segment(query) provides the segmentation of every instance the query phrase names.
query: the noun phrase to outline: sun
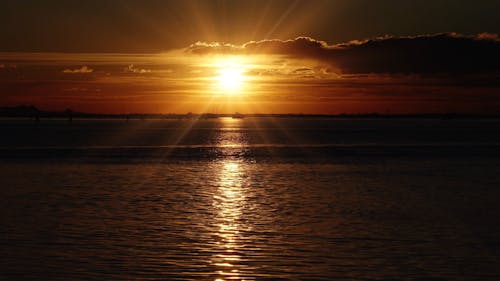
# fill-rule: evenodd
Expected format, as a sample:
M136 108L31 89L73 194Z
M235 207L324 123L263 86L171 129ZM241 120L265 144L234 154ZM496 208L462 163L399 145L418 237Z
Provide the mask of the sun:
M227 62L218 65L216 81L217 83L217 87L222 93L229 94L240 94L243 87L246 79L245 74L245 66L234 62Z
M229 91L233 91L237 90L241 87L243 80L242 69L234 68L223 68L218 71L218 75L217 80L220 88Z

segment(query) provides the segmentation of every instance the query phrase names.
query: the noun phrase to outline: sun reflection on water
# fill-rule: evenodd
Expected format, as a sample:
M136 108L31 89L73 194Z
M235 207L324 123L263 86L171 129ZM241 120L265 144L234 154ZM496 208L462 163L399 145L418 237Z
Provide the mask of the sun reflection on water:
M242 249L245 246L241 231L245 231L249 228L242 220L243 213L246 202L246 198L245 189L248 183L243 160L233 156L227 156L228 154L221 150L221 155L226 155L215 164L217 176L217 188L214 193L212 204L215 211L216 236L218 249L212 258L211 262L216 268L216 274L220 276L216 280L241 280L244 276L241 275ZM243 145L243 140L241 136L228 135L227 131L222 130L217 138L218 142L222 144L226 144L231 143L234 148ZM242 121L228 118L221 121L227 128L237 126ZM225 146L220 149L228 149Z

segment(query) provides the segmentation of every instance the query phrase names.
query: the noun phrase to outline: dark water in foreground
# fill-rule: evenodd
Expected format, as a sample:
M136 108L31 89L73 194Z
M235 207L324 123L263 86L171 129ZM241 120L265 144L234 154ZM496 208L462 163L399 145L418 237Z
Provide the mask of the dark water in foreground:
M64 121L43 121L37 125L23 120L0 120L0 280L500 280L500 120L370 120L229 118L197 121L158 120L144 121L76 120L71 125Z

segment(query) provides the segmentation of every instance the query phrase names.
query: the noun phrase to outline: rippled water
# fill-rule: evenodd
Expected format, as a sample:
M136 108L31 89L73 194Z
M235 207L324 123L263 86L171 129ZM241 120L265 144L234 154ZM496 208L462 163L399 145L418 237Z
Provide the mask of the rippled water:
M78 121L70 125L62 121L50 121L37 125L21 121L2 121L3 131L7 133L0 141L2 155L0 163L0 280L350 280L500 280L500 191L499 138L493 130L499 122L489 121L392 120L284 120L228 119L186 121Z

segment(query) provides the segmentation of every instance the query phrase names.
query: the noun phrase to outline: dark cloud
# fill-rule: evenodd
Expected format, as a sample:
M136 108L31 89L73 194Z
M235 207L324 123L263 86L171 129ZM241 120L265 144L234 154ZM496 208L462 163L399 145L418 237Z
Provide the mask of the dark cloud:
M94 70L86 66L82 66L82 67L75 69L65 69L61 72L71 74L88 73L92 73Z
M237 45L214 42L210 43L204 42L198 42L189 46L185 51L196 54L278 54L301 57L307 56L316 57L322 55L321 53L331 48L325 41L319 41L309 37L297 37L299 38L288 40L280 40L276 39L270 40L252 41L241 45Z
M16 69L17 67L17 65L13 64L5 64L1 63L0 66L0 70L9 70Z
M195 54L270 54L283 55L290 58L314 59L324 63L331 67L338 69L341 73L348 74L375 73L398 74L441 74L500 73L500 40L496 34L481 34L469 36L452 33L401 37L386 36L377 38L332 45L309 37L301 37L291 40L270 40L254 41L241 45L198 42L188 47L186 51Z
M132 64L131 64L124 68L124 72L129 73L136 73L140 74L151 73L151 70L149 69L140 68L136 67Z

